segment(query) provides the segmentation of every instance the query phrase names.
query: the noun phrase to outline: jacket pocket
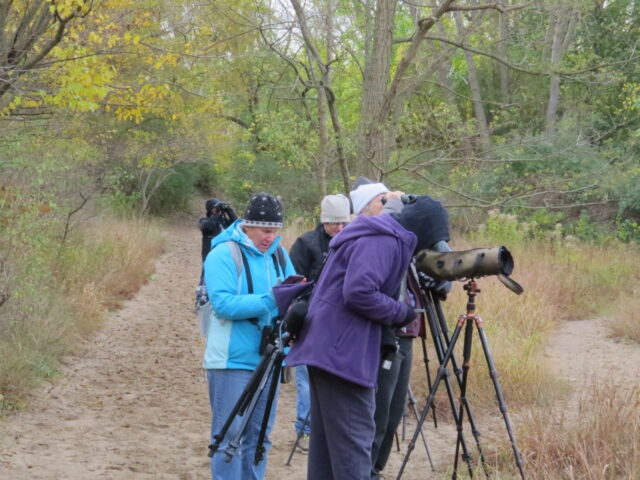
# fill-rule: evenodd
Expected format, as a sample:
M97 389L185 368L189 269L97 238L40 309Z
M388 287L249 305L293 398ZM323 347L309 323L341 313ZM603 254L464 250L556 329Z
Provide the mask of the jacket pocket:
M335 342L334 347L337 351L344 345L346 341L348 341L350 336L353 329L353 324L355 320L353 317L350 317L347 322L347 323Z

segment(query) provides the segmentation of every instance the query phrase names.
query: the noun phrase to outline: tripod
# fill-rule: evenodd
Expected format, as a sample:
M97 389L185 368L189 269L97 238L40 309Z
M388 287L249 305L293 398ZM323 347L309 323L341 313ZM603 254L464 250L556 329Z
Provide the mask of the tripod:
M256 465L263 460L265 451L264 442L272 406L276 393L281 372L283 359L286 355L283 350L284 342L282 338L280 325L278 323L274 329L277 333L267 345L260 361L220 431L213 436L214 442L210 444L208 456L212 457L218 450L230 427L237 418L241 419L235 437L229 440L224 451L226 462L231 462L241 443L244 432L260 398L269 381L267 401L254 458L254 464Z
M411 410L417 421L420 418L417 407L417 402L410 385L409 385L407 393L407 408ZM427 442L423 432L420 430L420 434L430 466L432 471L435 471L435 469ZM404 442L405 436L405 432L406 416L408 415L403 415L402 430L402 438ZM396 435L396 441L397 439L397 433ZM398 446L399 448L399 441Z
M285 465L289 466L292 458L301 440L304 435L304 429L310 422L310 413L308 413L305 418L301 428L301 431L297 433L295 442L291 450Z
M466 397L474 324L478 332L489 371L514 455L516 464L521 478L525 479L521 455L517 447L514 433L496 370L483 327L483 321L475 312L475 298L480 292L475 281L471 278L464 287L468 297L467 312L459 317L452 336L449 340L446 325L442 325L444 318L438 304L428 303L430 307L427 311L428 315L439 319L438 324L430 319L429 324L440 363L435 380L431 388L424 408L419 418L417 426L398 474L397 479L401 478L429 410L433 404L437 390L441 381L445 381L456 425L457 434L454 463L452 478L457 478L457 469L461 448L463 458L468 464L470 477L473 476L470 457L467 451L463 433L463 425L464 411L468 414L471 427L478 446L485 475L489 477L479 443L479 434L476 430ZM460 390L459 409L455 408L449 383L447 365L451 360L455 370ZM456 367L453 351L457 341L460 336L463 326L465 327L462 372ZM442 336L448 348L443 351Z

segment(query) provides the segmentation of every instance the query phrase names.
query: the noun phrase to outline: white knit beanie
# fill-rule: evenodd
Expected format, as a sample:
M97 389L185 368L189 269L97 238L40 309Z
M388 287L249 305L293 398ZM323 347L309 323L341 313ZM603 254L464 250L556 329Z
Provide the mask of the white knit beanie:
M354 214L360 214L361 212L369 202L381 193L385 193L389 191L385 185L381 183L371 183L362 185L350 192L350 196L353 207Z
M345 196L341 194L337 194L335 195L328 195L324 197L321 203L321 212L320 219L321 223L348 223L350 220L350 206L349 199Z

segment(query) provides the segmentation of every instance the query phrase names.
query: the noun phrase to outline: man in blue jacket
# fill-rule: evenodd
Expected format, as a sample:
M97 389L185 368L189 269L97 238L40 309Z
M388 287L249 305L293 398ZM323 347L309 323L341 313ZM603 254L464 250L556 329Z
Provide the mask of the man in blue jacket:
M405 302L394 299L416 249L424 246L422 225L405 221L416 213L421 203L417 201L397 215L359 216L331 241L328 259L314 292L299 340L292 348L287 358L288 365L308 365L311 387L311 437L308 466L308 480L368 479L371 472L371 447L374 435L375 388L380 360L381 329L383 325L399 327L413 321L415 317L414 308Z
M259 351L263 327L271 325L278 312L270 289L295 271L286 251L279 246L281 238L278 234L283 222L282 206L277 198L265 193L252 195L242 218L214 238L212 248L204 263L205 279L212 309L208 325L203 365L207 373L212 414L212 437L221 430L261 358ZM228 440L237 436L239 419L233 422L217 452L212 456L211 467L213 480L263 479L266 467L266 458L257 465L252 464L268 396L263 392L242 438L240 451L227 464L224 453ZM275 417L276 405L274 401L267 430L268 436ZM270 443L267 436L264 445L268 452ZM238 263L236 252L245 257Z

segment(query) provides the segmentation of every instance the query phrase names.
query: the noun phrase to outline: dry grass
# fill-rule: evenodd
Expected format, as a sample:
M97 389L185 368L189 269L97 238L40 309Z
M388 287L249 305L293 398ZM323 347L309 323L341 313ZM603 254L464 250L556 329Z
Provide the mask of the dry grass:
M556 408L551 412L547 409L533 411L522 423L518 440L522 452L525 457L530 478L547 480L568 479L602 480L607 479L633 479L640 478L640 396L640 389L625 390L600 384L584 390L576 410Z
M0 411L21 407L24 394L41 379L55 375L59 358L73 350L80 337L89 334L99 326L106 309L115 307L124 298L130 298L151 275L155 258L162 252L163 241L157 229L150 224L104 219L74 234L60 254L44 260L27 253L21 257L33 261L38 277L30 277L27 268L10 301L3 305L0 320Z
M618 301L610 328L612 336L637 343L640 343L640 298L636 293L623 298Z
M281 234L282 238L281 244L289 251L292 245L299 236L306 232L315 228L316 224L312 220L301 217L296 218L282 230Z

